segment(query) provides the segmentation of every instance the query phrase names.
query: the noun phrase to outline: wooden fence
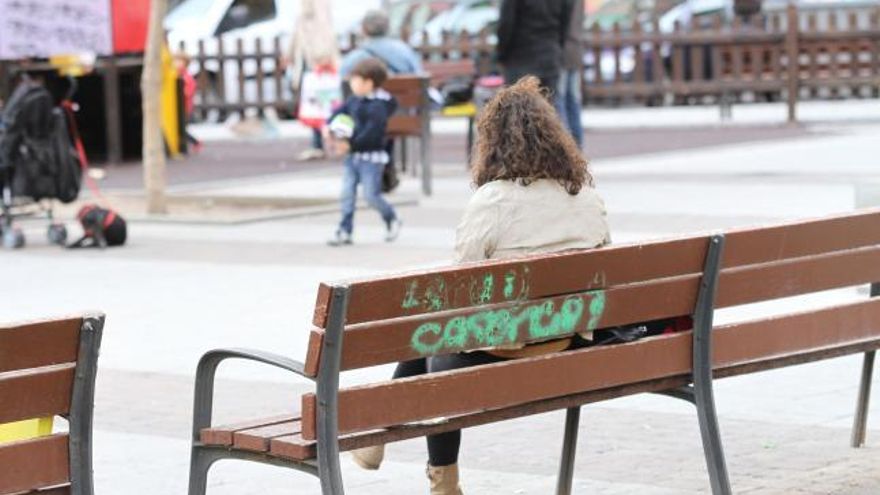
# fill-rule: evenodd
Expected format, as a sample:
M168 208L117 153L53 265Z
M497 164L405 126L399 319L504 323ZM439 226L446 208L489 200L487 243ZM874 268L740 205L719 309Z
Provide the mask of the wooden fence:
M707 27L676 25L671 32L662 32L657 21L646 27L636 23L627 30L618 25L608 30L593 29L585 35L586 64L583 85L584 102L589 105L715 103L726 109L734 101L788 100L790 120L796 119L796 101L811 98L877 97L880 86L880 10L872 10L868 16L836 11L820 18L817 12L800 12L792 5L787 10L754 17L747 24L738 20L731 25L723 25L718 21ZM268 50L258 41L246 51L240 39L233 48L219 44L209 53L201 42L193 59L197 69L199 86L195 109L197 118L204 118L215 112L223 113L274 108L282 113L292 111L293 99L281 62L281 41L276 38ZM477 35L443 35L441 41L414 47L428 65L444 61L472 59L478 76L497 69L493 62L494 37L485 31ZM352 36L349 46L356 46L358 40Z
M845 25L840 25L838 16L833 16L829 29L819 31L814 13L801 17L795 7L790 6L785 17L756 17L749 23L735 21L732 26L722 26L718 23L705 29L676 25L671 33L662 33L656 22L650 32L644 32L638 24L625 33L617 25L610 31L593 30L586 39L587 59L600 62L588 66L583 90L587 103L617 104L627 101L662 104L709 100L724 103L746 99L786 99L789 107L789 119L796 119L796 101L807 98L877 97L880 84L880 11L873 12L867 25L863 25L853 13Z

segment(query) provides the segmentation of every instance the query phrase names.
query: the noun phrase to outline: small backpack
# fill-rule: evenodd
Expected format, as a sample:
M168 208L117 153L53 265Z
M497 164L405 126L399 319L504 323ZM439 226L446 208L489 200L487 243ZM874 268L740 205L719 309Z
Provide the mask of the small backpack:
M82 207L78 213L77 218L81 224L84 232L83 237L68 246L68 248L97 247L104 248L108 246L119 246L125 243L127 236L127 228L125 220L115 211L103 208L93 204Z

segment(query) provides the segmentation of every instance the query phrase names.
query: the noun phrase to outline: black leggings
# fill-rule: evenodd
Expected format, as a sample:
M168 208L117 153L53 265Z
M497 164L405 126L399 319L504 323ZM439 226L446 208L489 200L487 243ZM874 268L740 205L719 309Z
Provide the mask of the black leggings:
M399 363L393 376L395 379L420 375L424 374L451 370L497 362L506 360L484 352L472 352L418 359ZM457 463L461 440L461 430L455 430L448 432L427 436L427 442L430 465L436 467L452 465Z

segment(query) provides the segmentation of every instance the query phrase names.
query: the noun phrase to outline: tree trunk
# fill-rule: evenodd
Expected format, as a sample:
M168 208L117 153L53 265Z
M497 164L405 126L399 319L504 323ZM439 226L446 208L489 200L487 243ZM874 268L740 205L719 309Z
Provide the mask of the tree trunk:
M164 143L161 127L161 108L160 97L163 72L161 52L164 41L163 21L167 8L167 0L151 0L150 20L141 83L143 118L143 165L144 181L147 204L147 212L151 214L167 214L167 202L165 193L166 183L166 163Z

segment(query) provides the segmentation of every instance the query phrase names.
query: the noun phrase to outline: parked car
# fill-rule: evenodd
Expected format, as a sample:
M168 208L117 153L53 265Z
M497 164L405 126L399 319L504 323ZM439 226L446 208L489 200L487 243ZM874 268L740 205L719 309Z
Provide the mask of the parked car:
M204 55L215 56L221 43L225 54L236 53L238 40L242 42L243 54L254 54L258 39L264 53L274 54L274 40L280 36L282 50L286 50L294 31L300 4L300 0L184 0L166 16L164 23L171 51L177 51L182 43L187 54L192 57L199 54L199 41L204 45ZM228 62L222 67L224 94L219 94L220 63L216 60L208 60L202 65L212 89L211 96L225 102L239 102L239 73L238 64ZM350 3L334 2L333 7L334 28L341 34L344 28L362 17L367 9L380 7L380 0L360 0L356 9ZM246 101L254 101L257 92L255 78L258 72L256 60L249 59L241 67L246 82L244 97ZM266 77L263 83L263 95L274 95L276 91L274 78ZM275 71L276 61L273 57L268 57L262 61L263 74L271 74ZM290 99L289 84L285 80L282 92L286 99ZM191 72L196 73L200 68L198 62L193 62L190 67Z
M476 35L486 28L494 34L500 17L499 6L500 0L460 0L455 6L441 13L428 22L421 32L413 32L410 37L410 44L417 45L425 44L434 45L442 43L444 32L455 36L464 33Z
M411 34L421 32L429 22L446 11L454 8L457 2L453 0L401 0L392 4L389 9L390 29L390 35L397 37L402 37L407 33Z

